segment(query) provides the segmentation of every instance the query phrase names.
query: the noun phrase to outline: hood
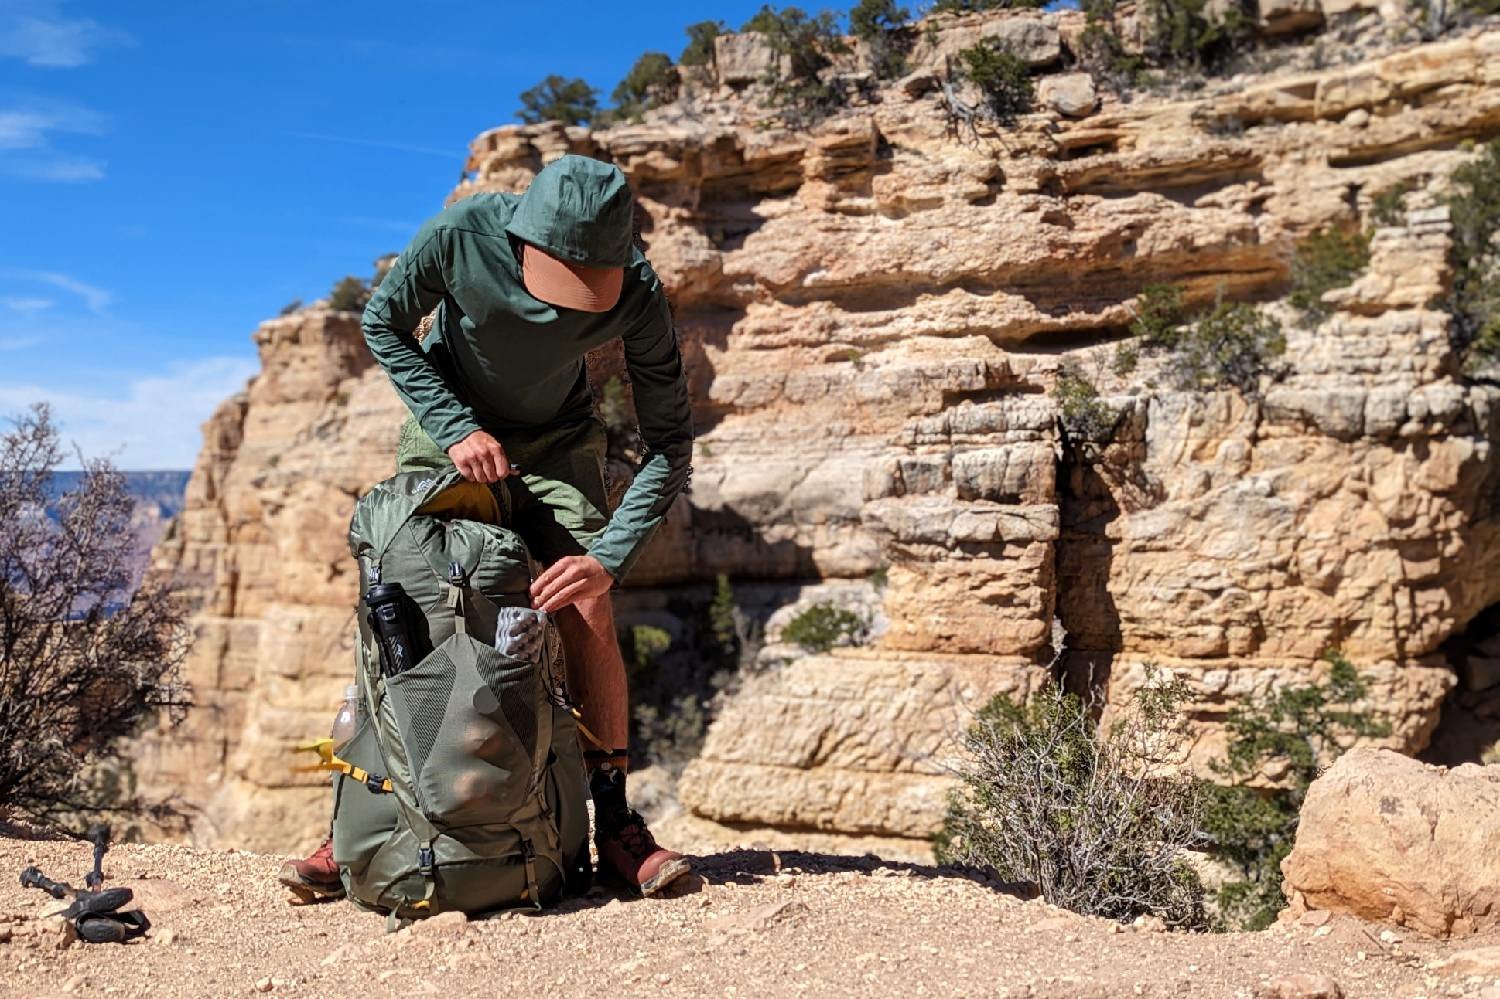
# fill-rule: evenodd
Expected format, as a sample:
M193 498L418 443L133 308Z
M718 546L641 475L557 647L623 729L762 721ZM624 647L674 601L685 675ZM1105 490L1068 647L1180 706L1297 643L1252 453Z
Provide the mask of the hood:
M570 154L557 159L541 170L521 198L506 231L564 261L591 267L626 267L632 262L633 198L624 174L616 166L588 157Z

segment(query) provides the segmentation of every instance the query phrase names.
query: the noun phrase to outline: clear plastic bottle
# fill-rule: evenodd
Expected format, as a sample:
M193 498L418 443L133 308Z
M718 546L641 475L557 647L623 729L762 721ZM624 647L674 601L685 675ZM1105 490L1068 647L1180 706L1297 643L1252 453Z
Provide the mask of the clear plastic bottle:
M346 687L344 699L335 717L331 732L333 753L338 754L345 748L355 735L358 727L360 712L359 694L357 685L351 684Z

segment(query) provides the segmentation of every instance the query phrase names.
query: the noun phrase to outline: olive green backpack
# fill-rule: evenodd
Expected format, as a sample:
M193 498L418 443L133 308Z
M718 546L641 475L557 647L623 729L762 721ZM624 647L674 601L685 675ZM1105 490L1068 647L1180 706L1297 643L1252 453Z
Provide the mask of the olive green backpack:
M432 652L409 669L387 679L382 673L378 645L359 606L358 681L362 712L357 733L338 755L346 766L334 778L333 845L348 896L359 905L389 914L392 925L446 911L483 912L516 905L543 906L565 893L586 891L590 878L586 781L576 727L563 690L561 650L550 621L536 661L514 658L493 647L498 620L529 614L530 559L521 537L499 524L505 496L503 488L468 483L452 468L399 474L379 484L357 503L348 538L364 585L399 582L427 630ZM492 511L488 519L467 519L478 509Z

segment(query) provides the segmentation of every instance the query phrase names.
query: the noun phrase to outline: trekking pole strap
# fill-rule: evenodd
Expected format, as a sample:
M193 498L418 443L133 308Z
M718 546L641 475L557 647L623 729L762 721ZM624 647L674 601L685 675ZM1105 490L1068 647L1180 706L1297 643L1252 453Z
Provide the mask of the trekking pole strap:
M372 793L392 793L394 789L390 779L374 774L335 755L332 750L332 741L329 737L297 746L297 751L315 752L319 758L319 762L310 766L295 768L301 771L328 770L341 773L359 783Z

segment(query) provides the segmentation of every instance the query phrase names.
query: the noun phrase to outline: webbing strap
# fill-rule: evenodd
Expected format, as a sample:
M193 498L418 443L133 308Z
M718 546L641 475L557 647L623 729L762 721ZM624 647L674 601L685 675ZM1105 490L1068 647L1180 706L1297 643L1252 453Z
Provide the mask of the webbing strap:
M458 634L467 635L467 626L463 606L463 588L449 583L447 587L447 603L455 616L455 629Z
M527 893L534 907L539 910L543 907L540 895L540 891L536 868L536 851L530 839L523 839L522 846L525 873L527 882Z
M567 708L574 719L578 729L585 738L600 750L607 752L611 752L609 747L586 726L579 710L576 706L569 704Z

